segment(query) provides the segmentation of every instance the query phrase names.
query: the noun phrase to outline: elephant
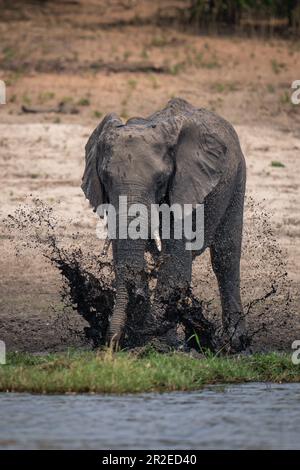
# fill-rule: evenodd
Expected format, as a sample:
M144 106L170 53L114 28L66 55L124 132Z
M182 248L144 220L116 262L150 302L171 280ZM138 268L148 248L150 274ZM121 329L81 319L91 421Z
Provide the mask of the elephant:
M120 195L127 195L128 204L142 204L148 208L153 204L190 204L194 213L196 205L204 206L204 229L203 246L196 250L186 250L186 236L161 239L160 229L148 237L155 240L164 260L158 271L155 297L152 308L156 309L156 300L189 288L191 281L193 259L209 247L212 265L218 284L222 309L222 322L231 352L240 352L245 348L246 328L240 293L240 266L246 172L245 159L241 149L238 137L232 125L220 116L203 108L196 108L183 99L175 98L168 102L165 108L145 118L135 117L124 122L114 113L106 115L90 136L85 148L85 168L81 187L93 210L106 203L112 204L118 213ZM117 348L122 338L126 321L126 311L130 296L127 281L129 272L133 273L136 295L141 294L142 302L149 294L140 273L145 269L145 253L148 241L144 239L126 239L117 237L111 241L116 279L116 298L110 322L107 339L112 348Z

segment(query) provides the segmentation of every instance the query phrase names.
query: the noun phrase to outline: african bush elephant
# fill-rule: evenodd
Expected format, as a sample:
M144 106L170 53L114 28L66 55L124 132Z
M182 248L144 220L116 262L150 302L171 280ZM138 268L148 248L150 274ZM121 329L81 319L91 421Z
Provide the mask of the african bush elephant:
M232 351L240 351L244 348L245 324L240 295L240 264L244 198L246 175L245 162L236 132L227 121L213 113L201 108L195 108L183 99L178 98L170 100L166 107L147 118L131 118L124 124L116 114L108 114L93 132L86 145L86 165L81 188L95 211L102 203L110 203L119 210L119 196L126 195L129 204L141 203L148 207L152 204L193 204L204 204L204 243L200 250L187 250L185 237L159 240L156 232L156 242L161 242L161 250L165 260L159 270L155 298L170 294L169 288L175 290L188 288L191 282L192 262L194 257L210 247L212 266L218 282L222 306L222 318L224 329L228 335ZM116 299L108 333L108 341L115 347L121 338L126 320L126 309L129 299L128 287L126 281L129 271L135 273L136 292L145 292L139 273L143 271L145 263L144 254L147 244L146 239L116 239L111 241L116 275Z

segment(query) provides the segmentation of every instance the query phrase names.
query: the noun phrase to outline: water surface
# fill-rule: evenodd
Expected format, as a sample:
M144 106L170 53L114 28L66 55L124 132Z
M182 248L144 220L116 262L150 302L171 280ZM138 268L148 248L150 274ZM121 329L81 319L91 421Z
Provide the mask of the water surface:
M180 392L114 396L96 395L60 395L0 394L0 449L278 449L300 449L300 384L270 384L252 383L240 385L210 387L198 392Z

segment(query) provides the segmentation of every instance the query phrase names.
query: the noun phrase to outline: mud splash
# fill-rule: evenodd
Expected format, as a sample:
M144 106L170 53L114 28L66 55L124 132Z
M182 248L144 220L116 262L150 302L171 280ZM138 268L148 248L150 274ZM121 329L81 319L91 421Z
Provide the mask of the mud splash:
M5 219L4 225L18 257L25 251L31 250L37 251L60 272L62 281L60 292L64 308L57 315L57 330L68 331L69 313L70 309L85 320L87 326L83 327L84 340L88 346L99 347L105 345L106 332L114 303L115 294L113 266L111 260L100 256L100 242L94 236L81 232L72 233L66 238L66 225L55 213L54 209L38 199L33 199L31 203L20 207ZM284 255L276 243L267 213L252 200L248 199L247 205L242 268L244 272L242 289L245 313L248 327L247 345L256 350L273 349L282 349L288 333L292 327L291 292L284 259ZM145 317L143 307L136 304L133 297L128 307L128 319L125 332L123 346L129 349L150 346L162 352L172 349L188 350L192 348L201 352L206 349L216 352L226 351L228 340L223 334L220 318L220 309L215 281L207 259L206 265L196 266L193 275L194 285L188 295L171 300L168 305L165 320L157 329L155 335L151 335L145 328ZM150 257L146 274L150 286L155 285L157 265ZM201 286L201 301L197 290ZM259 275L261 282L256 283Z

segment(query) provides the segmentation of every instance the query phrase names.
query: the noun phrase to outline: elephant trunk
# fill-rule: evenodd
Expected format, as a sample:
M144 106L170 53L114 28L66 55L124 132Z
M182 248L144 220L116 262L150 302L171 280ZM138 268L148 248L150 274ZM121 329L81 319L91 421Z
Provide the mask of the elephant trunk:
M118 206L117 215L117 239L113 241L113 252L116 280L116 299L114 308L110 323L108 335L108 342L113 348L117 349L125 326L127 316L126 311L129 300L129 291L132 286L136 294L146 291L143 288L144 278L145 262L144 255L147 241L146 237L134 239L131 238L132 234L130 227L131 223L136 220L137 214L131 215L130 210L133 204L140 204L143 209L142 213L138 213L138 218L140 225L149 229L150 203L149 195L146 196L141 190L133 191L132 188L129 194L127 190L127 208ZM121 220L126 220L125 215L127 219L127 223L125 230L127 234L127 238L120 238L120 223ZM126 194L124 191L119 194ZM125 227L121 227L122 231Z

